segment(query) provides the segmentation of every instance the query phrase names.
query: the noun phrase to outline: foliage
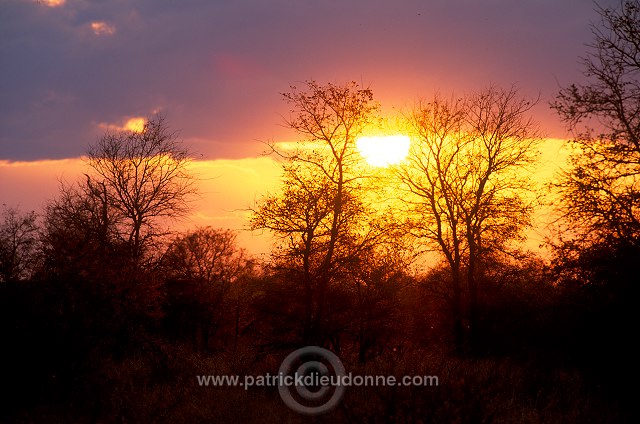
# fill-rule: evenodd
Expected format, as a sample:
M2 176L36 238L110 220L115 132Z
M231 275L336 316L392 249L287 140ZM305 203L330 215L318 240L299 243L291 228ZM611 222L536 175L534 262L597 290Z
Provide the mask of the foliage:
M0 221L0 283L5 282L5 283L23 280L29 278L34 270L37 259L37 251L39 246L38 239L38 227L36 221L37 215L33 212L22 214L16 209L8 208L5 206L2 211L2 221Z
M587 243L600 243L609 238L618 239L638 238L640 234L640 14L640 3L636 1L623 1L620 8L598 8L602 20L591 28L595 40L589 45L590 50L582 60L587 84L572 84L561 90L552 106L574 133L573 145L574 153L571 157L571 166L557 186L563 197L561 208L567 221L577 235L576 240L581 238Z
M247 288L249 280L254 276L254 263L235 243L235 234L228 230L217 230L206 226L184 235L178 235L171 243L162 259L162 268L165 273L167 300L165 306L166 316L164 320L165 326L174 337L188 336L197 348L208 350L212 349L214 339L218 348L227 345L235 352L240 334L246 325L246 311L251 300L251 296Z

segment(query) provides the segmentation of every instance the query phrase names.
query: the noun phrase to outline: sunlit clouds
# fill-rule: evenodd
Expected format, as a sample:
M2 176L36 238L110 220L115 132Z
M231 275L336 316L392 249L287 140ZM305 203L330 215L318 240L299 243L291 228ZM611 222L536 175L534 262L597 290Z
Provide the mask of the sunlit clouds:
M132 117L126 119L122 124L104 123L99 123L97 127L110 131L122 131L141 132L143 131L146 120L144 117Z
M116 30L114 26L102 21L95 21L91 22L90 26L94 34L98 36L104 36L113 35Z
M410 138L402 135L395 135L393 136L361 137L357 141L357 147L360 153L363 157L371 166L384 167L391 165L400 163L407 155L410 147Z
M145 122L145 118L139 117L135 117L137 118L132 118L127 121L124 126L124 129L129 131L136 132L142 132L144 128Z
M66 0L34 0L38 3L45 6L50 7L59 7L63 6L66 2Z

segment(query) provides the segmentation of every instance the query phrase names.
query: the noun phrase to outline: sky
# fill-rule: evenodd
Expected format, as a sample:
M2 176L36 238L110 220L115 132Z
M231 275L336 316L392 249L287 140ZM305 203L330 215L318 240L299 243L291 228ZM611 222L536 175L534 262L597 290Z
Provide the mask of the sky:
M262 151L260 141L293 137L281 125L287 108L279 95L291 85L311 78L323 82L356 81L371 87L385 110L403 109L421 97L475 90L491 84L502 86L518 85L523 94L542 98L535 114L550 137L564 137L564 128L547 105L561 86L581 79L578 58L591 38L588 25L598 17L590 0L359 0L132 0L1 0L0 15L0 159L15 160L59 159L79 156L108 128L124 127L129 119L163 112L172 128L204 159L253 157Z
M0 0L0 203L37 209L55 194L59 178L73 178L83 171L79 158L105 131L131 127L142 118L161 113L205 167L216 169L218 187L196 214L211 215L213 225L226 226L218 219L237 205L250 203L265 189L264 180L277 181L273 164L260 156L265 141L286 141L296 138L282 124L289 111L280 94L304 80L341 83L352 80L371 88L385 113L392 114L435 94L461 94L492 85L503 87L517 86L523 95L541 98L533 113L546 137L562 139L569 136L549 104L561 86L582 80L579 59L591 38L589 24L599 18L590 0L268 0L109 0ZM602 0L600 5L617 4L617 0Z

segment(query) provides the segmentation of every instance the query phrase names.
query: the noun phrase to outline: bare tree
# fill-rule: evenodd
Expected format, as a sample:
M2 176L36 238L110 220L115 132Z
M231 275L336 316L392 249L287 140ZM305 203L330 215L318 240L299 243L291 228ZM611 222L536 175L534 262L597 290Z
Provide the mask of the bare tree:
M22 214L16 209L4 206L2 213L2 220L0 223L0 282L15 282L29 277L34 265L38 247L38 234L39 230L36 220L38 216L33 212Z
M444 100L437 96L431 102L419 104L408 117L408 125L413 133L413 143L407 162L398 169L399 178L408 193L403 199L412 217L409 230L428 247L442 253L451 275L451 302L454 319L456 342L461 345L463 336L463 318L467 318L473 331L477 323L479 282L484 260L490 254L509 251L508 242L519 237L520 232L529 222L530 207L521 194L528 184L519 171L534 160L538 138L535 124L527 115L534 103L519 97L515 89L504 90L491 88L461 99Z
M164 218L175 218L183 215L188 211L190 196L195 193L194 179L187 170L190 159L189 153L180 143L176 133L170 132L163 118L157 115L145 123L144 127L140 132L128 131L106 134L94 145L90 147L88 154L88 163L94 172L87 177L87 187L97 195L106 197L107 203L119 211L122 218L120 226L131 248L133 257L137 260L142 256L144 249L153 238L159 234L160 220Z
M362 196L364 175L359 164L361 160L356 145L356 140L366 128L376 123L377 104L373 99L372 91L353 82L342 85L329 84L321 85L314 81L308 81L303 89L293 87L291 92L282 95L292 107L291 116L285 123L300 135L301 139L293 148L270 144L272 150L283 162L283 189L281 193L263 198L253 210L252 228L271 230L282 241L278 263L297 279L305 299L304 333L302 337L306 342L322 343L326 338L326 331L322 329L327 306L326 295L331 285L337 281L352 256L376 243L380 234L375 225L371 225L373 216Z
M586 244L637 238L640 234L640 1L623 1L620 8L598 8L601 20L591 28L595 40L589 45L590 49L582 61L588 82L584 85L572 84L561 90L552 106L573 132L574 137L571 141L575 152L571 157L571 167L563 176L559 186L564 200L562 207L574 233L579 233Z

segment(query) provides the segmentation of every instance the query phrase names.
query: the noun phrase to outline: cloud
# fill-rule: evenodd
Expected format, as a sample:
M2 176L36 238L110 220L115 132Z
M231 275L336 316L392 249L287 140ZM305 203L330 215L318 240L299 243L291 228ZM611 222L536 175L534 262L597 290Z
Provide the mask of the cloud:
M106 22L100 21L95 21L90 24L91 29L95 35L101 36L104 35L111 35L115 34L116 30L115 26L107 24Z
M45 6L50 7L60 7L65 5L66 1L67 0L34 0L38 3Z
M39 5L29 0L2 0L0 19L0 129L0 157L14 159L62 158L80 155L99 134L98 121L124 127L119 118L141 116L161 104L171 126L187 140L199 140L194 148L209 157L240 157L262 150L257 140L282 140L284 131L279 125L289 110L279 94L298 81L313 78L321 82L361 81L371 85L382 106L401 108L419 96L429 97L435 90L463 92L490 83L518 84L534 96L542 92L541 108L553 126L560 127L545 102L557 89L557 84L576 81L576 60L590 39L588 21L594 16L592 3L578 0L511 3L502 0L479 4L471 0L444 2L370 0L365 8L357 1L294 2L287 0L233 2L200 0L178 2L165 0L111 1L81 0L45 0ZM74 99L74 104L36 111L33 105L51 91Z
M97 126L102 129L109 131L116 132L122 131L141 132L144 128L145 123L146 125L146 118L138 116L140 117L135 117L125 118L122 124L104 123L98 123Z

